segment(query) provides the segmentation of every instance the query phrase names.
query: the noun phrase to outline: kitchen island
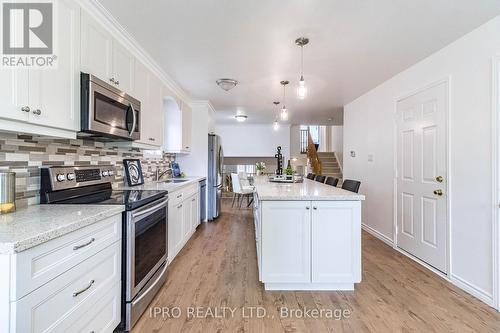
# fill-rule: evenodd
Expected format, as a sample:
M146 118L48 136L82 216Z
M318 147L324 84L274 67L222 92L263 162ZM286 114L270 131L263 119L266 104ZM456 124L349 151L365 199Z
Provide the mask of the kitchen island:
M257 177L254 184L256 189L254 196L254 217L259 278L264 284L266 290L354 290L354 283L361 282L361 201L365 199L363 195L351 192L307 179L300 183L273 183L268 181L267 177Z

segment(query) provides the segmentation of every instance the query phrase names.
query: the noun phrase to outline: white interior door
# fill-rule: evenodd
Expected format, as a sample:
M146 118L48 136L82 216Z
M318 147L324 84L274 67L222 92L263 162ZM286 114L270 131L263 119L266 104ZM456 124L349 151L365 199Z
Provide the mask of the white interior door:
M447 154L446 115L448 107L447 96L447 83L443 82L401 100L397 104L397 246L439 270L446 273L447 233Z

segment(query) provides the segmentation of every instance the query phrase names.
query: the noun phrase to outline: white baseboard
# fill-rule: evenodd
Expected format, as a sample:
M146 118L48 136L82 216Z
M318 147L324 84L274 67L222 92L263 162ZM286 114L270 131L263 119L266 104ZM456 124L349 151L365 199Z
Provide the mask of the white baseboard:
M493 296L480 288L472 284L457 276L452 273L449 281L456 286L472 295L490 306L494 308L494 301Z
M363 223L362 224L362 229L378 239L382 241L388 245L392 247L394 247L394 241L390 238L381 233L375 229Z
M417 258L406 252L396 247L394 241L373 228L363 223L362 224L362 229L367 232L371 235L387 244L397 251L428 269L437 275L443 278L454 285L468 293L477 298L488 305L495 308L493 296L485 291L457 276L452 274L450 277L428 265Z

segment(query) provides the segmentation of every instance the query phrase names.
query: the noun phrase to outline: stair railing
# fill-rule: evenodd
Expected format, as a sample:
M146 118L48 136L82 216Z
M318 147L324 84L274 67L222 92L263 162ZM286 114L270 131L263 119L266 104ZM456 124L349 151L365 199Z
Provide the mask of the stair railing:
M314 144L311 134L308 132L307 156L311 164L312 170L314 174L321 175L322 173L322 164L319 158L316 147Z

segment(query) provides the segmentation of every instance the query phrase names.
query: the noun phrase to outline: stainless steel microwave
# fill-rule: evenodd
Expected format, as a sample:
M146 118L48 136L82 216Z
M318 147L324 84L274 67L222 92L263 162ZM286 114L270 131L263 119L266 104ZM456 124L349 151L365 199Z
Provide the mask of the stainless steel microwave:
M90 74L85 73L81 73L81 128L80 137L88 136L98 138L102 138L110 140L135 140L140 139L141 105L139 101L102 80Z

